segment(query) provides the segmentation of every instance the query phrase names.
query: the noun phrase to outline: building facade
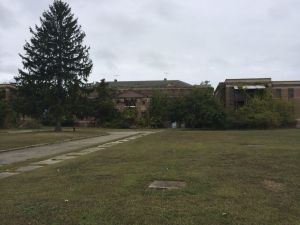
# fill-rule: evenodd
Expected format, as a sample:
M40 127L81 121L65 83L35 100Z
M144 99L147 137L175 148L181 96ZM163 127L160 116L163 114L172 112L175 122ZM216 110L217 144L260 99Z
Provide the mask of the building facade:
M223 82L219 83L215 91L215 96L219 98L224 104L225 109L232 109L237 108L245 104L247 100L245 97L244 92L251 96L252 95L259 95L263 93L267 89L271 91L273 98L279 98L283 99L287 101L291 101L294 103L295 111L296 118L300 119L300 81L274 81L270 78L256 78L252 79L227 79Z
M0 99L5 99L3 100L9 101L11 97L13 90L17 89L16 88L14 84L0 84Z
M147 112L149 108L151 99L157 92L166 94L171 97L178 97L183 95L189 92L194 86L179 80L171 80L163 79L165 80L143 81L119 81L115 80L111 82L106 82L108 85L108 87L114 90L116 94L113 100L116 108L121 112L128 108L135 109L139 117L143 117ZM93 92L91 96L96 95L96 92Z

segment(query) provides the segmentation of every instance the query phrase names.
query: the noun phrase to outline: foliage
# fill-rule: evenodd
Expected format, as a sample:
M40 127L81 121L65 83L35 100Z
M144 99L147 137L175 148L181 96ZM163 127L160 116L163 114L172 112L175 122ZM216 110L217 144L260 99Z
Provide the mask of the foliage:
M149 109L150 121L150 125L151 127L160 128L164 126L164 122L169 119L169 114L168 116L169 111L169 107L170 101L169 97L165 94L160 92L156 92L153 96L151 100Z
M32 129L40 129L42 127L40 122L39 121L34 119L29 119L31 120L27 120L21 123L19 127L19 128Z
M0 100L0 128L8 128L12 127L16 125L17 116L16 114L9 103L8 102L4 100Z
M225 115L224 111L220 103L216 99L213 95L210 88L203 88L196 88L192 89L190 93L185 94L184 96L178 97L170 97L162 93L157 93L153 97L151 101L150 108L150 123L152 127L163 127L165 122L168 121L172 122L185 123L186 127L197 128L218 128L224 126Z
M184 108L184 122L186 123L186 127L197 128L218 128L223 127L225 119L225 114L222 106L213 95L209 88L195 88L188 94L183 98L184 104L183 102Z
M125 126L126 124L128 127L128 128L136 126L138 121L137 118L138 118L137 113L138 115L136 108L127 108L122 112L121 117Z
M270 128L287 126L293 124L295 121L294 111L293 108L293 104L280 99L273 99L270 93L266 92L263 96L254 96L248 99L247 103L243 106L234 111L228 112L227 119L227 126L230 128Z
M34 36L24 45L25 55L20 54L24 69L19 69L19 74L16 78L19 93L23 101L22 108L25 113L33 117L37 118L41 117L45 110L56 120L56 131L61 130L61 121L64 115L69 113L72 106L81 94L83 89L84 83L87 79L92 69L92 62L89 58L89 48L83 45L84 33L74 17L68 4L59 0L55 0L48 10L44 12L40 20L41 26L35 26L35 29L30 28L30 33Z
M91 113L90 115L94 117L99 125L102 125L110 121L112 121L116 119L119 115L119 113L116 109L113 100L114 94L115 96L114 90L108 87L108 85L103 78L100 83L96 88L97 97L94 99L90 100L91 108Z

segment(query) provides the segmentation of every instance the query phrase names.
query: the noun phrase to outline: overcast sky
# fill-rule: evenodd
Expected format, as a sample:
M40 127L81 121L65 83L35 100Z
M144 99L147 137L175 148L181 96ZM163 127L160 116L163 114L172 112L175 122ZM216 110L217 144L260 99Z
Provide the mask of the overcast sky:
M275 80L300 80L300 0L158 0L68 0L72 10L86 34L85 44L91 47L90 54L94 64L93 72L90 76L90 81L98 81L103 78L107 80L145 80L178 79L193 84L198 84L202 81L209 80L215 86L226 78L263 77L271 77ZM23 53L23 45L30 37L29 28L39 23L39 18L53 0L0 0L0 82L8 82L13 80L18 68L22 68L21 60L17 53Z

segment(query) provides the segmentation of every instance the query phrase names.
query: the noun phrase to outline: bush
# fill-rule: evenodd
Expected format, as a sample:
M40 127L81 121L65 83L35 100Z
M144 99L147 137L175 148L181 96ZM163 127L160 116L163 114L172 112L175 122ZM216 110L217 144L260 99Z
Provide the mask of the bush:
M213 96L210 89L206 88L196 88L189 94L183 97L183 103L184 110L183 116L184 122L186 123L186 127L195 128L221 128L224 126L225 118L225 113L223 108L219 101Z
M19 128L28 129L39 129L43 126L41 124L38 120L32 119L28 119L30 120L23 121L19 126Z
M17 115L9 104L4 100L0 100L0 127L3 128L10 128L15 126L17 122Z
M235 110L231 111L227 113L227 121L226 123L228 128L269 128L284 127L289 126L295 122L294 110L293 109L293 104L280 99L276 100L272 98L270 94L266 93L266 94L260 97L256 96L249 99L247 103L243 106Z

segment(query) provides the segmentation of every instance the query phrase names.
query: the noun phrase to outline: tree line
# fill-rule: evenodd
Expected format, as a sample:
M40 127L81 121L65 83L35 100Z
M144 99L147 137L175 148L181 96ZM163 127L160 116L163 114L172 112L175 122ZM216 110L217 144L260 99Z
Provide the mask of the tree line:
M292 102L285 101L281 99L274 99L267 89L262 95L246 96L245 105L229 110L225 110L223 103L213 95L211 87L193 88L190 92L178 97L174 97L162 92L155 92L152 96L148 110L144 115L138 116L137 108L127 108L121 112L116 109L114 100L117 96L117 90L111 89L103 79L99 84L94 87L88 87L77 100L61 117L63 125L68 126L74 126L76 120L92 119L93 123L91 126L101 127L122 128L140 127L157 128L169 127L172 122L176 122L177 127L208 129L242 129L261 128L261 129L293 126L295 122L294 108ZM28 109L27 101L16 92L10 101L0 100L0 126L3 127L15 126L22 125L20 118L25 114L29 115L41 124L46 125L55 125L56 121L55 115L53 115L36 104L34 113L30 114L31 105ZM92 91L96 91L96 97L90 98ZM36 125L31 121L29 125Z

